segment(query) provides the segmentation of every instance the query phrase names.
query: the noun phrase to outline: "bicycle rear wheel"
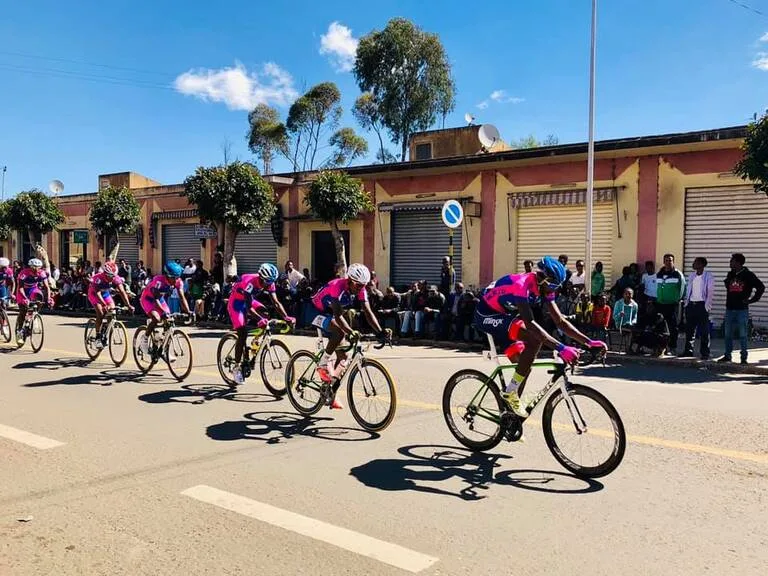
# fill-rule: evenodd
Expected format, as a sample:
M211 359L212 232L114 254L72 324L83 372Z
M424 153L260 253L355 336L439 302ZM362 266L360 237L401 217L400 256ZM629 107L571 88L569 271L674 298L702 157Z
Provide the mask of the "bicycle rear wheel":
M623 423L617 411L607 398L592 388L571 383L568 388L568 400L567 402L560 388L548 398L543 411L542 424L546 443L556 460L568 470L577 476L587 478L596 478L608 475L618 467L622 460L626 449L626 436ZM574 458L590 460L588 464L577 463Z
M321 408L325 399L323 392L325 385L317 373L317 359L310 351L300 350L292 355L286 367L286 374L285 379L288 398L295 409L300 413L307 416L317 413Z
M136 364L140 371L144 374L148 373L158 360L153 356L151 349L153 345L151 337L147 330L147 326L141 326L136 329L134 334L132 346L133 350L133 356Z
M101 349L96 346L96 340L98 337L95 327L95 319L89 319L86 324L84 335L84 342L86 353L91 360L95 360L101 353Z
M9 318L5 309L0 307L0 332L2 336L6 343L11 342L13 335L13 330L11 326Z
M225 383L233 387L236 383L234 379L233 371L237 366L235 359L235 349L238 337L236 333L229 333L224 335L220 340L217 349L217 366L220 374Z
M42 348L44 340L44 327L42 318L39 314L35 313L32 318L31 322L30 341L32 349L35 353L39 352Z
M285 376L288 363L291 358L291 352L287 345L280 340L272 339L269 345L262 348L259 359L260 370L263 382L265 386L274 397L281 398L286 394Z
M109 353L113 363L117 367L121 366L126 361L128 350L128 340L127 331L123 323L118 321L113 321L109 329L108 338Z
M170 337L167 341L165 351L165 357L172 375L179 381L183 381L191 372L193 365L193 355L191 342L188 336L182 331L178 329L174 329Z
M367 358L359 365L355 365L348 375L347 392L348 401L352 415L361 427L368 431L375 432L381 431L388 427L394 419L397 403L397 394L394 382L386 367L376 360Z
M504 432L500 423L500 417L505 408L497 384L480 371L469 369L458 372L451 376L443 390L442 409L447 426L455 438L464 446L475 451L484 451L492 449L498 445L503 438ZM467 432L462 432L461 427L467 427Z

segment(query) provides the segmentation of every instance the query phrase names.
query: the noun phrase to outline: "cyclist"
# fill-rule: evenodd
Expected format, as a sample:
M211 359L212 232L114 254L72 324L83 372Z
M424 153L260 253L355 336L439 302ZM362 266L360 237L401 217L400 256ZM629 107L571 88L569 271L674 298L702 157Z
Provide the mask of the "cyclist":
M524 418L529 415L521 403L517 390L526 381L535 358L543 345L556 350L560 358L568 364L575 363L579 358L580 350L562 343L552 337L534 320L532 305L539 303L547 310L558 329L571 338L591 348L608 349L603 341L592 340L575 328L562 314L555 303L556 294L566 279L566 270L563 264L553 257L545 256L532 272L507 275L492 283L483 293L475 311L474 326L481 332L492 335L495 341L505 347L505 353L512 362L517 361L517 366L511 381L507 383L502 395L508 407L519 416Z
M318 364L318 374L324 382L329 383L335 378L339 378L346 365L346 353L336 352L337 360L334 368L329 369L328 364L345 334L354 339L359 338L359 333L351 328L343 315L343 310L353 305L353 296L361 303L369 324L375 331L380 341L388 341L391 337L391 329L383 330L371 309L368 299L366 288L371 279L371 273L364 264L354 263L349 266L346 277L332 280L319 290L312 299L312 303L318 313L311 324L321 329L328 339L325 350ZM344 407L333 397L330 404L330 409L340 409Z
M13 270L10 266L10 262L8 258L0 257L0 299L5 305L9 299L15 292L15 280Z
M95 326L95 333L101 337L94 343L98 349L103 348L106 344L104 335L101 335L101 327L103 318L106 312L115 309L115 305L109 289L114 287L129 310L133 313L134 309L124 288L124 281L122 277L118 275L118 267L116 263L110 260L104 263L102 271L94 275L91 279L89 284L87 296L89 301L94 308L96 313Z
M143 290L140 299L140 303L149 320L147 327L148 340L141 342L142 350L146 355L149 351L149 336L154 337L154 331L160 321L171 313L166 300L175 288L177 291L181 306L185 313L189 315L190 311L188 304L184 295L183 284L181 277L183 269L179 263L169 260L164 267L164 274L156 275ZM169 360L173 361L171 349L169 353Z
M16 331L17 343L20 347L24 342L24 338L22 334L22 328L26 315L29 303L34 300L41 300L43 295L49 306L53 304L47 280L49 275L42 268L43 264L41 260L37 258L33 258L28 261L28 267L20 271L17 280L17 286L16 299L19 311L17 318Z
M275 284L279 276L279 272L276 266L270 263L263 263L260 267L257 274L245 274L233 285L227 306L228 313L238 337L235 349L235 356L236 366L233 372L233 378L237 384L243 384L243 377L240 365L248 333L248 320L250 315L258 320L257 327L262 328L267 325L267 320L260 312L266 310L265 306L255 298L257 294L268 293L272 303L279 313L288 322L295 325L295 318L288 316L284 308L277 298Z

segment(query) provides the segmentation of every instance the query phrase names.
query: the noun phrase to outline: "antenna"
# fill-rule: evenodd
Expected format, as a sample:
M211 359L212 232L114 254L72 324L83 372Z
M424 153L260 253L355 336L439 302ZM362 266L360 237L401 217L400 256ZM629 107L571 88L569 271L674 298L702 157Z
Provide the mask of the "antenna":
M501 140L500 134L497 128L490 124L483 124L478 131L478 138L485 151L490 150L495 144Z
M472 125L475 119L475 118L472 114L468 113L465 113L464 118L468 125Z
M48 186L49 190L53 196L58 196L64 189L64 185L59 179L55 179L50 182Z

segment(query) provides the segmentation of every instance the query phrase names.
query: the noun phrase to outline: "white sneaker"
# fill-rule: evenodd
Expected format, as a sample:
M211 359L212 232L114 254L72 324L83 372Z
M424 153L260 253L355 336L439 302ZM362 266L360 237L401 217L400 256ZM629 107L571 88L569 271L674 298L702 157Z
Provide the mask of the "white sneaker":
M243 384L244 380L241 368L238 366L233 369L232 373L234 382L238 385Z
M94 342L94 345L97 350L100 350L104 348L104 344L102 340L100 338L96 338Z
M143 355L148 356L149 354L149 339L145 334L140 340L140 349L143 354Z

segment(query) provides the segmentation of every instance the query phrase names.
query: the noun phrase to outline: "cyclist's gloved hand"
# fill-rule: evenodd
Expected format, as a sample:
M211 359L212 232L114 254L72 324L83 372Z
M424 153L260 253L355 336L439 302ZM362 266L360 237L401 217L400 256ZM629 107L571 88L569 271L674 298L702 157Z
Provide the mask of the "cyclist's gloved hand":
M359 341L361 337L360 332L356 330L354 330L346 337L351 341Z
M265 328L268 324L268 320L265 318L260 318L258 322L257 323L257 327L261 329Z
M296 318L290 316L286 316L285 319L285 321L291 324L295 325L296 323Z
M392 338L392 330L388 328L384 328L377 336L379 340L379 341L386 342L390 342Z
M574 364L578 361L580 354L580 350L574 347L566 346L562 343L557 346L556 349L560 358L567 364Z
M608 347L606 343L602 341L598 340L588 340L586 345L590 348L599 348L603 351L607 351Z

